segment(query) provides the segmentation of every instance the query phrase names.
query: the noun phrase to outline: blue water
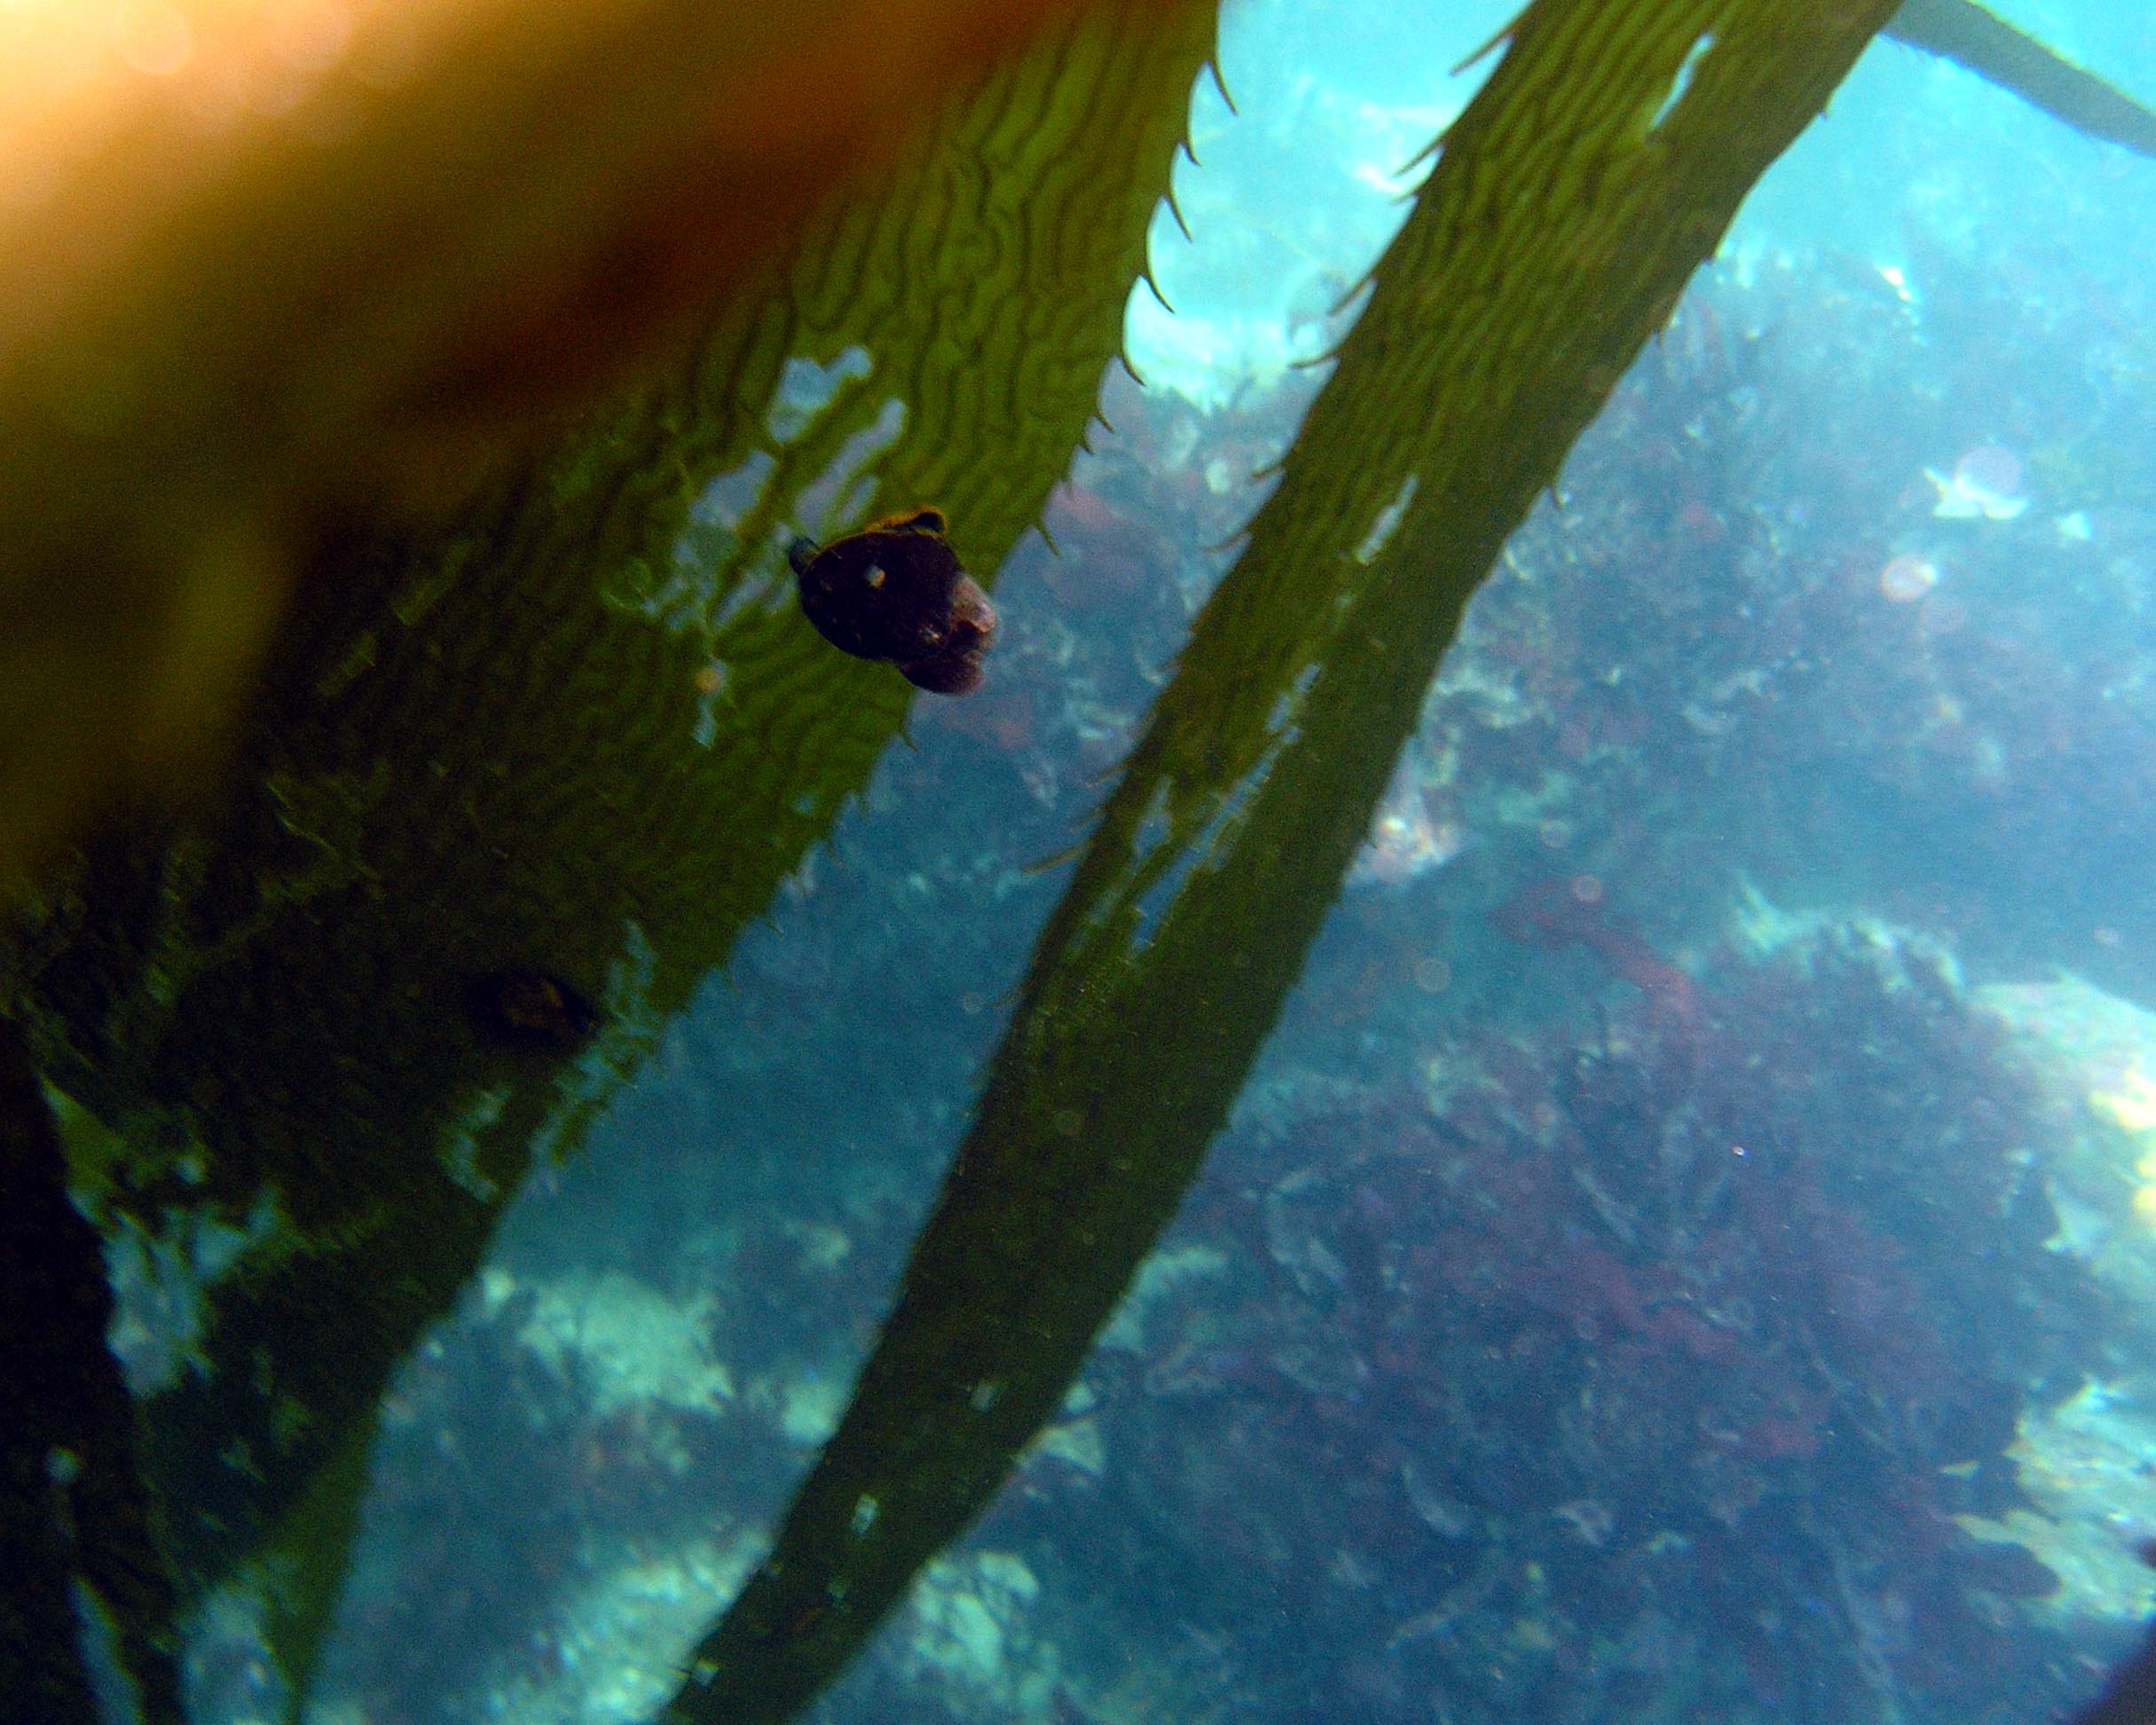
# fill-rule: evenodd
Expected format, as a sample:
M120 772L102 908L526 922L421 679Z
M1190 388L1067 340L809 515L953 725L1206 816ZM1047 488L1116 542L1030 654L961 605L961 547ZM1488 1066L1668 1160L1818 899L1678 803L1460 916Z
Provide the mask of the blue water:
M2089 1692L2152 1603L2129 1540L2156 1519L2156 164L2086 141L1958 70L1883 42L1767 181L1479 596L1360 864L1205 1177L1051 1434L831 1698L831 1721L2043 1721ZM739 1579L838 1409L958 1134L1061 869L1175 654L1312 389L1338 303L1402 218L1403 172L1480 75L1452 76L1507 9L1251 1L1223 25L1227 105L1201 83L1176 190L1192 242L1163 214L1129 337L1091 453L997 583L1005 630L982 695L918 705L912 733L575 1161L523 1195L482 1285L406 1371L389 1411L364 1558L324 1680L325 1720L635 1719ZM2140 8L2016 5L2011 15L2119 83L2156 99L2156 26ZM244 1630L212 1627L203 1685L244 1706Z

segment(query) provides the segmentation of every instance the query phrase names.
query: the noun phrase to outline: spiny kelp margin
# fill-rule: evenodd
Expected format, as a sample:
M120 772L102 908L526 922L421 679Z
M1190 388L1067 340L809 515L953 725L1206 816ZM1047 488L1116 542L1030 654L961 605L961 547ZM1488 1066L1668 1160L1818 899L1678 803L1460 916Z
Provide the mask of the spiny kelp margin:
M91 1194L107 1227L160 1240L184 1217L250 1241L211 1287L197 1359L146 1398L142 1418L185 1600L254 1569L272 1581L279 1652L303 1682L343 1568L378 1398L393 1365L465 1281L531 1157L563 1154L865 779L902 721L909 692L895 673L831 653L797 613L783 541L932 497L950 509L964 560L993 571L1040 512L1089 419L1214 30L1211 6L1114 0L1052 26L1028 52L925 122L911 147L737 284L689 361L630 395L470 506L445 534L334 544L309 572L248 726L233 795L209 820L97 847L80 868L48 878L0 975L0 992L55 1086L97 1114L120 1141Z
M669 1718L679 1725L778 1725L843 1669L929 1557L972 1520L1057 1407L1095 1335L1172 1213L1273 1022L1373 811L1468 596L1642 343L1664 322L1691 272L1711 254L1746 191L1820 110L1892 6L1813 0L1536 0L1512 28L1502 62L1452 130L1410 220L1373 274L1370 298L1230 574L1211 601L1041 942L970 1131L847 1414L789 1511L773 1551L696 1659Z

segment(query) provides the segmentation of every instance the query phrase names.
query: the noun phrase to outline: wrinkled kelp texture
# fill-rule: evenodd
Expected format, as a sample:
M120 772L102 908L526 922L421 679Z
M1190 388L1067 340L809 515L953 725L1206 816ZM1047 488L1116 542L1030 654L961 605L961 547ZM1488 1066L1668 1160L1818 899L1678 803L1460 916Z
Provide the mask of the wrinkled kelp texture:
M927 118L1039 27L1076 12L1075 0L799 0L783 7L683 0L359 0L305 9L260 0L162 0L153 7L12 7L0 20L0 896L114 799L164 793L177 771L216 761L298 569L326 530L394 499L423 509L463 495L482 453L531 444L537 412L586 401L639 358L678 345L712 294L785 243L834 185L901 147Z
M1043 939L969 1135L851 1410L790 1512L773 1554L706 1645L671 1717L686 1721L783 1720L841 1667L930 1555L976 1516L1058 1402L1098 1328L1171 1214L1271 1026L1369 820L1467 598L1585 424L1717 241L1746 190L1819 109L1892 7L1762 4L1592 4L1540 0L1513 26L1503 61L1454 129L1405 228L1374 272L1369 299L1236 566L1210 603Z
M145 1417L186 1595L267 1556L280 1583L285 1652L303 1674L342 1564L378 1393L397 1358L465 1280L530 1156L561 1153L860 784L901 721L909 690L896 673L834 654L798 615L782 548L797 527L821 532L927 496L950 508L964 560L991 571L1037 514L1083 429L1213 31L1210 8L1110 4L1066 24L928 122L892 167L743 281L691 358L489 491L441 536L347 537L311 569L248 735L240 789L211 822L107 845L44 890L5 984L49 1075L119 1133L124 1148L109 1202L115 1224L154 1238L213 1219L253 1237L209 1292L197 1368L153 1386Z

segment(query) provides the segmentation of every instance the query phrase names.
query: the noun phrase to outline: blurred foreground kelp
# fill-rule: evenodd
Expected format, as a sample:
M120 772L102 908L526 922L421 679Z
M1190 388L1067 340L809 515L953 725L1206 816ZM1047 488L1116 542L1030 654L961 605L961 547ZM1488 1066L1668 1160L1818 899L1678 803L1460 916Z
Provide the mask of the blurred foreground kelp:
M176 1716L169 1554L183 1605L235 1579L267 1587L279 1651L303 1686L345 1559L381 1386L421 1327L454 1297L531 1158L563 1154L867 776L905 712L895 674L830 653L794 611L783 546L932 498L971 568L992 571L1036 515L1082 431L1212 31L1208 5L1109 1L1054 19L998 68L956 6L798 9L784 37L639 8L203 15L140 5L91 45L88 25L28 31L0 118L20 126L16 206L52 224L44 267L21 244L0 270L0 420L20 451L0 482L8 671L0 862L14 878L89 812L228 727L235 746L193 809L141 811L38 873L0 980L0 1001L66 1110L74 1184L130 1274L206 1288L164 1358L133 1357L149 1503L98 1329L109 1301L83 1230L55 1222L52 1131L18 1083L7 1171L30 1248L10 1257L24 1381L51 1387L11 1417L5 1557L25 1581L0 1619L0 1683L81 1710L67 1574L94 1588L151 1717ZM1761 169L1811 116L1888 8L1539 0L1446 151L1239 565L1201 626L1045 943L974 1132L857 1405L762 1574L705 1654L682 1716L778 1717L829 1677L932 1549L979 1508L1048 1408L1182 1188L1295 973L1467 595ZM674 357L564 418L640 352Z

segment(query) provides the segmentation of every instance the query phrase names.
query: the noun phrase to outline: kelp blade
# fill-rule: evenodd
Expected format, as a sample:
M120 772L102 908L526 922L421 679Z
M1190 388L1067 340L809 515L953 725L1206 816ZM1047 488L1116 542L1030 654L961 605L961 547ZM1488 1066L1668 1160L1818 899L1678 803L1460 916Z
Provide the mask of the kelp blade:
M1819 110L1892 6L1797 0L1537 0L1512 28L1509 51L1452 132L1240 557L1207 610L1041 944L970 1131L847 1414L784 1519L772 1554L696 1658L669 1718L679 1725L775 1725L807 1702L861 1646L930 1556L972 1521L1058 1405L1095 1334L1174 1209L1271 1026L1373 809L1469 594L1641 343L1660 325L1757 177Z
M533 410L585 406L689 331L691 316L798 230L829 190L905 139L911 117L935 110L1076 0L351 0L302 15L279 0L169 0L132 12L70 0L0 9L0 902L113 802L211 783L295 572L324 529L392 495L433 501L460 495L477 453L533 443Z
M2147 156L2156 156L2156 113L1971 0L1906 0L1885 31L1894 37L1953 60L2089 137L2119 145Z
M112 1125L122 1141L105 1203L151 1235L177 1210L268 1231L213 1287L201 1361L149 1401L146 1422L189 1596L267 1558L280 1572L281 1652L303 1674L340 1575L380 1389L418 1330L454 1298L531 1155L568 1154L597 1109L869 776L911 698L896 673L832 652L798 614L781 551L787 535L932 498L948 510L964 561L987 576L1035 518L1084 429L1213 30L1209 6L1114 0L1063 18L1027 53L922 120L898 159L741 280L689 360L615 404L465 508L442 533L350 536L312 567L246 737L240 784L213 822L115 839L46 894L0 965L0 996L57 1085ZM488 991L541 979L591 1008L589 1035L508 1036ZM712 480L747 476L723 524L697 510Z

